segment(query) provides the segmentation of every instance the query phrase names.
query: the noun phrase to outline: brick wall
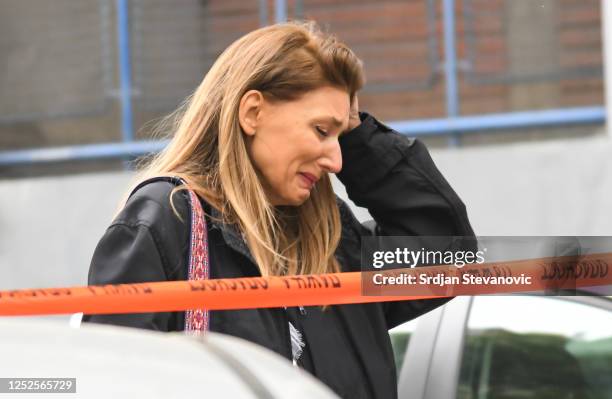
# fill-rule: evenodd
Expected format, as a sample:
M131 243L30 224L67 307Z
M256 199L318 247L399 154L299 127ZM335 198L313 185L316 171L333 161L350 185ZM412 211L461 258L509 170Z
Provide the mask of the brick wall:
M603 103L602 52L600 13L600 0L456 0L456 36L459 67L460 112L464 115L521 110L596 105ZM315 19L325 29L335 33L364 60L368 82L360 97L361 106L384 120L445 117L444 51L441 0L370 1L366 0L288 0L289 18ZM274 0L267 0L267 15L261 15L258 0L178 0L171 3L163 0L131 0L133 66L136 91L134 101L136 131L141 139L149 136L145 123L169 112L199 83L208 68L224 48L241 35L260 26L262 18L272 23L274 16ZM50 146L119 140L121 136L117 101L111 90L101 94L109 105L103 113L50 118L42 117L15 123L0 123L0 149ZM64 0L53 10L39 7L37 1L25 0L16 7L3 8L0 51L7 67L19 62L32 69L52 58L44 33L38 36L18 23L8 23L36 15L49 23L60 16L66 26L81 21L84 12L95 13L94 3L79 8ZM66 59L88 53L93 63L100 63L100 47L80 46L77 32L64 37ZM9 104L13 96L26 98L31 89L25 74L13 69L12 74L22 79L21 85L3 83L0 103ZM61 86L72 99L91 98L91 90L79 92L86 84ZM114 2L109 1L108 31L110 43L116 43ZM82 68L71 72L69 63L56 63L62 76L84 77ZM117 88L116 48L107 57L112 67L111 87ZM38 75L37 84L53 84L54 73L51 62L49 71ZM37 31L57 24L39 25ZM46 100L51 108L58 101ZM90 25L101 20L94 17Z

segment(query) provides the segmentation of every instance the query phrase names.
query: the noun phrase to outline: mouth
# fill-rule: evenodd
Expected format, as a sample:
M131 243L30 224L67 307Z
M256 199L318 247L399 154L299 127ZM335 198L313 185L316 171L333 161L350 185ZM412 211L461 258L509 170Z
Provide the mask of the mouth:
M320 179L315 176L309 173L304 172L300 172L302 173L298 173L304 178L304 181L308 184L309 188L312 188L316 183L316 182Z

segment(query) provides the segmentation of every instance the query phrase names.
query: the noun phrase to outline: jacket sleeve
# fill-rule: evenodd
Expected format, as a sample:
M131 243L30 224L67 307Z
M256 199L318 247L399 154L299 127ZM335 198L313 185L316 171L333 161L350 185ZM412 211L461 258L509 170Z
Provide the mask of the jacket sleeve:
M383 236L454 236L475 237L467 216L466 207L436 167L423 143L399 134L366 113L360 113L362 124L340 138L344 166L338 177L345 186L349 197L356 205L366 207L376 221L375 234ZM428 300L389 302L383 303L388 329L417 317L447 302L450 298ZM358 223L354 216L350 215L353 235L369 235L373 233ZM463 248L456 248L457 242L449 237L446 248L474 250L475 240L460 241ZM442 241L436 240L435 246L439 248Z
M180 252L172 251L168 238L172 234L164 234L164 230L172 230L164 222L170 211L155 201L142 195L131 198L117 218L106 231L96 247L91 261L88 279L88 285L123 284L174 280L173 265L182 265L181 261L173 258L181 257ZM89 322L134 327L152 330L169 331L176 329L181 312L159 312L157 313L142 313L91 315L84 315L83 322Z

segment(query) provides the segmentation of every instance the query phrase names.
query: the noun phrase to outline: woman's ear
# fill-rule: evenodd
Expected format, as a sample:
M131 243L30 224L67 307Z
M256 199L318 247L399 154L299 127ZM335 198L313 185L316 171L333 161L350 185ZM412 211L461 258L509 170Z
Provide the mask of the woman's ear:
M257 129L260 115L264 99L262 93L257 90L248 90L242 97L239 106L239 123L244 133L250 136L254 135Z

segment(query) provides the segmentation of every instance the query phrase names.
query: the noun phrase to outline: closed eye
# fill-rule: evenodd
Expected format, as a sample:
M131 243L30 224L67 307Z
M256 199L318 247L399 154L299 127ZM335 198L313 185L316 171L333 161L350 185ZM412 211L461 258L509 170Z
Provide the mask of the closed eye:
M318 126L315 127L315 128L320 135L324 137L328 137L329 135L329 133L322 129Z

